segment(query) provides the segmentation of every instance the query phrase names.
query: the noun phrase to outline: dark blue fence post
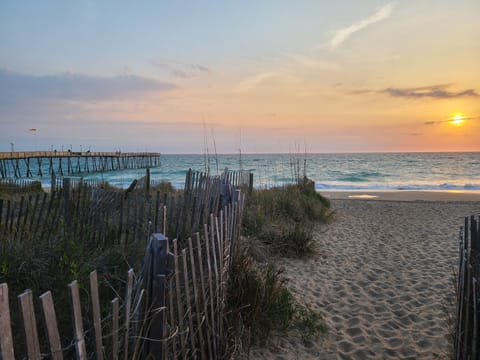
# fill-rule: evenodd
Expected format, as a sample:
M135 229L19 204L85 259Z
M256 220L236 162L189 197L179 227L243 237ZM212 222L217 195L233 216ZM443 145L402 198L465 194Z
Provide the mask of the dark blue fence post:
M154 233L150 237L146 252L143 283L146 293L145 297L144 318L144 325L148 330L145 335L146 339L144 344L143 355L143 359L154 359L161 360L165 358L165 347L162 341L165 337L166 305L167 285L168 277L173 271L173 254L167 251L167 244L168 240L162 233Z

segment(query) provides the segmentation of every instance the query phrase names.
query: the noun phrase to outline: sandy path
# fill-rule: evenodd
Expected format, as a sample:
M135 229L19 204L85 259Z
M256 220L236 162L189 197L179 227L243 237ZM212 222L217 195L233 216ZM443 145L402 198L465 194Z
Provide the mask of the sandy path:
M348 200L338 199L331 202L336 214L331 224L319 228L316 235L320 252L309 260L282 259L280 264L287 269L286 274L298 299L313 308L323 310L330 332L325 338L305 344L294 337L278 339L277 343L269 349L253 350L250 358L279 359L431 359L446 358L449 350L447 338L449 330L446 321L445 308L446 300L453 297L452 270L457 261L458 232L465 216L480 213L480 202L459 202Z

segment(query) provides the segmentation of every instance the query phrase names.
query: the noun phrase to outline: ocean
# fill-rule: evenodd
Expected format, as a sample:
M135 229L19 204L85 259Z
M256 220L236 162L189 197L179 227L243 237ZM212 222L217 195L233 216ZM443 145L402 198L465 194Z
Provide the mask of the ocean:
M450 152L448 153L380 153L346 154L237 154L211 156L199 155L162 155L160 167L151 169L152 180L171 182L174 187L183 188L187 170L208 171L215 176L226 168L230 170L248 170L254 173L254 187L259 188L268 188L290 183L295 179L296 171L314 181L318 191L345 190L442 190L475 191L480 190L480 152L458 153ZM145 175L145 170L129 170L120 172L111 172L100 174L91 174L83 177L105 180L117 187L126 187L135 179Z
M226 168L233 170L248 170L254 173L254 187L259 188L267 188L291 183L295 177L295 172L299 170L301 176L305 172L308 178L314 180L317 191L386 190L395 190L480 191L480 152L447 153L376 153L322 154L249 154L209 155L162 155L160 167L151 169L152 180L171 182L175 188L183 188L186 173L189 168L203 172L208 171L214 176ZM128 171L87 174L81 175L86 179L97 179L106 180L114 186L125 188L135 179L145 175L145 170L128 170ZM48 187L50 179L42 179L43 183Z

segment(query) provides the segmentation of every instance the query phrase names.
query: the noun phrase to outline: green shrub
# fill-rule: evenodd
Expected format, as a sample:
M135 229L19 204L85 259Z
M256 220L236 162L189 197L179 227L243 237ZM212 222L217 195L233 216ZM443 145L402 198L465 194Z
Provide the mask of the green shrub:
M311 229L308 224L300 223L296 223L293 228L289 228L284 231L280 240L280 250L288 254L292 254L298 256L304 256L302 255L313 253L315 249L314 246L313 235Z
M273 331L285 331L291 323L295 310L295 302L293 296L286 286L286 280L282 275L282 271L272 264L260 265L254 262L247 249L239 246L236 250L232 271L228 286L227 306L230 311L230 320L234 328L245 327L249 329L251 338L254 342L263 343L270 338Z
M161 181L161 182L151 187L150 190L151 193L159 192L163 195L164 194L175 194L179 192L177 189L175 189L171 183L172 182Z
M294 322L296 330L300 333L303 341L305 342L316 339L319 336L328 332L328 329L324 321L323 314L319 311L313 310L306 306L297 305L295 313Z
M283 270L272 263L256 263L251 254L251 248L240 242L236 248L233 266L228 284L227 301L227 307L229 315L230 329L236 329L233 338L245 333L245 328L250 336L242 340L248 345L243 347L248 347L249 343L263 345L267 343L276 335L284 334L290 331L299 332L303 341L309 341L328 331L321 312L312 310L305 306L297 303L292 293L287 286L287 281L283 274Z
M256 190L249 196L243 218L243 231L246 236L258 238L266 244L271 245L272 249L283 255L300 256L308 255L314 251L313 230L315 223L327 222L330 215L330 201L315 191L314 183L308 179L299 184L265 190Z

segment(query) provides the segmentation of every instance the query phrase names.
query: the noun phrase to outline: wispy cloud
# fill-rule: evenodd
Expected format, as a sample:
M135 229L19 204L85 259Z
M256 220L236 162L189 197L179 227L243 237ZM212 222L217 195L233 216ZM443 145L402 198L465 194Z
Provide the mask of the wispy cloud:
M35 75L12 72L0 69L0 101L4 103L20 102L25 101L48 99L73 100L81 101L123 99L141 96L149 92L162 92L172 90L176 88L174 84L143 77L132 75L124 75L112 77L100 77L71 73L67 73L39 76Z
M351 35L369 26L378 22L386 19L390 17L394 8L396 4L395 2L391 2L377 9L377 11L371 16L367 18L353 24L347 27L337 30L334 35L331 39L329 43L330 49L333 50L335 49L348 39Z
M178 62L164 61L154 60L150 62L154 67L167 70L171 76L178 78L184 79L193 78L198 76L202 74L207 74L212 72L212 69L204 65L196 63L192 63L190 64Z
M445 123L450 123L454 120L456 119L452 118L448 118L448 119L432 121L428 121L424 122L424 125L435 125ZM470 121L473 120L475 121L480 119L480 117L470 116L462 116L461 119L465 121L470 120Z
M266 73L262 73L255 75L251 76L241 81L237 86L237 90L240 92L245 92L260 86L265 83L269 80L279 76L279 73L273 72L264 72Z
M476 97L480 96L474 89L468 89L457 91L449 91L449 88L453 85L449 84L441 84L439 85L435 85L422 87L410 88L388 88L380 91L394 97L417 98L426 98L447 99L451 98L472 97Z
M296 63L302 66L316 70L335 71L342 70L342 67L336 63L317 59L303 54L291 54L287 56Z

